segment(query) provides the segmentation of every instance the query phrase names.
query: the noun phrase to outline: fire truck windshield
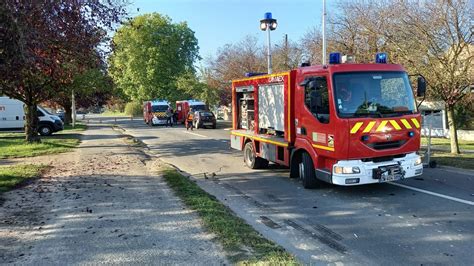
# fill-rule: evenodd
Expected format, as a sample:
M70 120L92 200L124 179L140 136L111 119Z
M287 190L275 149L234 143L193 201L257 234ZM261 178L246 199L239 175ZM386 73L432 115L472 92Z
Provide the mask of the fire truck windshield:
M205 111L207 109L205 105L193 105L189 106L194 110L192 111Z
M405 72L352 72L350 73L335 73L333 79L336 109L340 117L388 117L399 116L407 114L412 114L416 112L414 97L408 77Z
M153 112L163 112L167 110L168 109L168 105L152 105L152 108Z

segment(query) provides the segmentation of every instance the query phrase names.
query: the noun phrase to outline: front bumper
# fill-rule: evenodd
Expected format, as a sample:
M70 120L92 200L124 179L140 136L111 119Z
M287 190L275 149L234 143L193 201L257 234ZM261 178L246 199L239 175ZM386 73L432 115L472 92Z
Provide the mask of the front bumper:
M55 132L62 131L64 128L64 123L60 120L55 120L54 124L53 125L53 131Z
M360 160L351 160L339 161L333 166L352 167L357 167L360 169L360 173L356 174L332 174L332 183L338 185L346 186L379 183L387 182L380 179L374 179L374 171L380 167L395 165L399 166L403 173L401 179L411 178L412 177L422 175L423 171L423 164L414 165L420 156L413 152L402 158L396 158L392 160L377 163L373 162L364 162Z
M155 125L166 125L167 121L166 117L165 119L164 117L163 119L154 117L152 120L152 124Z

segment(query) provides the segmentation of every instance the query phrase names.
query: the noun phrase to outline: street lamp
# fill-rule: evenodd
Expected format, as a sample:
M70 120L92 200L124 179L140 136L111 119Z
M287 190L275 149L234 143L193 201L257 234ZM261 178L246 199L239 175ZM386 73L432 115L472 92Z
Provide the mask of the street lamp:
M277 20L272 18L272 12L268 12L264 14L264 19L260 20L260 29L263 31L267 31L267 56L268 74L272 74L272 66L271 53L270 32L271 31L275 30L277 27Z

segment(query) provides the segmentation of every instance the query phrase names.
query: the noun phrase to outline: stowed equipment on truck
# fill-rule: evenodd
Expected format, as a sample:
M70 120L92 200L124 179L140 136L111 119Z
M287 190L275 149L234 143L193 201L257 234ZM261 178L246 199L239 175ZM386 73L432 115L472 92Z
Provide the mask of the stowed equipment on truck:
M376 54L376 64L341 63L341 55L333 52L330 56L330 64L301 67L292 71L268 75L261 75L233 81L232 86L233 129L231 133L231 148L243 150L245 164L251 168L265 168L269 161L290 167L290 177L300 178L305 188L314 188L322 181L339 185L356 185L392 181L421 175L423 170L422 162L417 152L420 147L420 117L407 73L401 65L386 63L387 58L385 53ZM421 76L418 80L418 96L423 95L426 87L424 80Z

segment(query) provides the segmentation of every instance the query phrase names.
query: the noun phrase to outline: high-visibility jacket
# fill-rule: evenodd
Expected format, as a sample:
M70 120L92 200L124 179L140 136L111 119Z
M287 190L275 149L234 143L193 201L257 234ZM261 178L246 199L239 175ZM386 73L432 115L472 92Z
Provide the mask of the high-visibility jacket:
M191 121L192 119L193 121L194 116L195 115L191 112L189 112L187 116L187 120Z

